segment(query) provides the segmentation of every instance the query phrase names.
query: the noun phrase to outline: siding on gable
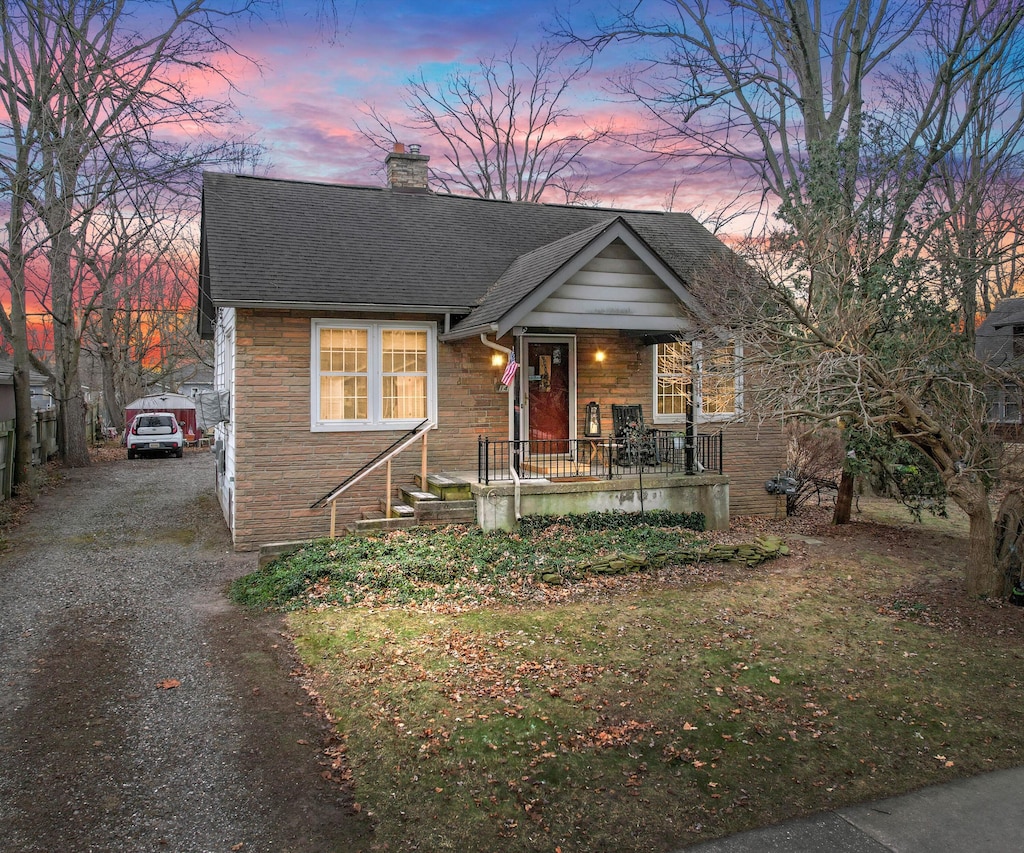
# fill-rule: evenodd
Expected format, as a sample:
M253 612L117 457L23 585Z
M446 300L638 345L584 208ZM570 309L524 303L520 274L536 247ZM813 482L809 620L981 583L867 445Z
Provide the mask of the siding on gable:
M586 328L605 325L594 320L599 316L615 317L615 326L644 329L653 327L652 321L670 316L683 318L677 298L633 251L620 241L615 241L605 248L524 318L522 324L531 327Z
M308 508L402 435L401 431L345 432L310 432L310 320L315 316L382 319L380 315L331 314L294 311L261 311L238 308L235 313L235 378L232 408L234 439L234 545L243 551L271 542L321 537L329 534L329 510ZM502 368L491 366L491 350L474 338L438 345L438 428L428 435L428 469L434 471L476 473L478 436L501 440L509 437L510 410L509 395L499 384ZM611 429L611 403L640 403L648 420L653 410L652 351L635 337L611 331L577 329L578 437L582 437L586 402L593 400L601 405L603 434ZM726 426L725 459L733 515L776 513L776 501L764 491L764 482L785 465L785 447L780 426L739 423ZM384 496L385 473L381 468L347 493L338 506L338 524L343 525L377 509ZM411 485L420 465L420 447L416 444L393 462L394 488ZM401 315L400 320L440 320L428 315ZM598 348L606 353L606 361L598 364L593 357ZM718 424L702 428L717 431ZM499 342L510 346L510 337Z

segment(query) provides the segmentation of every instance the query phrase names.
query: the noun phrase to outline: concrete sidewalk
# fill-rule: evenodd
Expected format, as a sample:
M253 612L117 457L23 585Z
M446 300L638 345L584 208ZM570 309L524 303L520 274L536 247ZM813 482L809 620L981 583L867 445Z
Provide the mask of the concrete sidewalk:
M930 787L909 794L791 821L688 847L687 853L859 853L1024 853L1024 768L1015 768Z

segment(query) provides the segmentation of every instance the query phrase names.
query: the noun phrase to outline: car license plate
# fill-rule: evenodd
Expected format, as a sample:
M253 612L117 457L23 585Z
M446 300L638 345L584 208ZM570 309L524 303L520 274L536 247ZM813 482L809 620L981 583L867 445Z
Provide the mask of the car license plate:
M150 449L159 449L163 446L158 442L152 442L148 445Z

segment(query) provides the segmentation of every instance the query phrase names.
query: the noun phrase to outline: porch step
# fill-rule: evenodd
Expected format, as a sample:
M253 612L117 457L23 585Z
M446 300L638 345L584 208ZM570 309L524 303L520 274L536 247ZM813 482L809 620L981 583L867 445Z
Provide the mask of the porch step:
M379 517L369 517L357 520L348 528L355 533L416 527L417 521L414 517L396 517L386 518L381 516Z
M407 489L403 487L399 490L403 501L415 508L419 508L420 504L441 501L440 497L432 492L413 489Z
M466 500L451 500L428 502L417 506L417 517L420 523L427 524L453 524L476 523L476 500L470 499Z
M393 518L413 518L416 514L415 508L403 502L392 500L390 510L390 516ZM382 499L379 503L379 508L382 513L387 513L387 502Z
M443 474L432 473L427 475L427 482L424 487L421 476L417 475L415 480L421 489L425 489L437 496L443 501L471 500L472 495L469 483L449 477Z

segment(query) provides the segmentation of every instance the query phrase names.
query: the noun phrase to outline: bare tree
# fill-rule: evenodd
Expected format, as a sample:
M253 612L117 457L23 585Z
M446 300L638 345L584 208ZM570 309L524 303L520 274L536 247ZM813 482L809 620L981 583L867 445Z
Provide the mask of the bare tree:
M376 148L389 152L400 139L396 129L422 131L428 139L441 145L443 166L431 163L431 179L446 192L496 199L537 202L543 199L578 202L590 200L585 152L608 135L608 129L585 128L568 104L570 88L586 74L585 65L565 63L560 52L550 45L540 45L528 60L519 59L515 45L503 56L482 59L472 71L455 71L439 84L429 81L423 72L409 80L405 105L409 114L405 124L394 121L370 106L366 112L372 123L358 128Z
M80 269L87 275L82 287L82 303L87 292L93 296L83 330L82 347L97 370L104 393L104 421L122 428L124 405L144 392L162 373L171 371L176 362L192 351L191 335L182 329L190 326L195 303L189 292L197 271L192 228L198 208L198 192L193 180L194 170L188 167L183 174L165 174L163 180L135 188L131 205L125 204L124 192L111 191L92 213L89 241L83 248Z
M640 101L659 124L643 143L700 166L725 160L744 172L757 199L770 197L773 211L749 245L764 274L727 298L710 299L720 324L743 327L746 352L766 380L761 400L772 413L833 420L906 439L922 451L941 476L949 494L971 519L965 578L970 594L1002 593L1004 584L994 560L992 513L988 502L993 458L986 438L980 369L958 328L956 306L947 303L940 274L926 248L966 201L959 191L944 211L928 207L928 192L990 101L990 89L978 84L1012 65L1019 54L1024 7L1011 3L967 4L950 0L892 3L851 0L836 6L801 0L737 0L728 4L692 1L630 5L594 33L565 32L596 50L622 39L651 46L648 61L621 80L622 90ZM899 69L915 95L895 110L884 86ZM923 71L903 59L921 51L934 57L934 66ZM1013 113L995 117L1003 127L1016 127ZM1019 84L1010 89L1020 104Z
M59 446L66 465L88 464L83 395L78 375L81 333L98 294L81 286L86 276L81 250L88 244L93 212L113 185L130 199L133 189L149 180L135 155L141 149L159 161L166 152L156 140L163 129L183 124L207 129L232 115L228 101L200 97L189 84L189 75L222 75L214 60L226 50L223 20L248 9L246 1L227 6L201 1L137 4L119 0L22 0L0 4L0 25L5 45L0 80L5 113L2 126L7 142L0 163L10 200L10 225L2 251L11 285L12 312L0 315L0 323L11 338L19 366L25 361L20 297L24 292L24 269L34 253L44 256L48 272L47 308L52 324L54 365L49 369L56 385L59 408ZM19 433L18 468L22 475L28 463ZM137 28L135 14L145 12L150 35ZM19 419L25 402L19 388Z
M995 63L973 83L975 97L954 99L948 106L964 129L949 155L936 164L935 179L925 188L922 209L943 225L935 230L927 252L940 262L949 297L961 307L961 327L968 347L974 348L976 323L990 312L998 300L1012 294L1018 284L1020 262L1024 256L1024 153L1018 144L1024 125L1021 97L1024 91L1024 44L1015 44L1004 61ZM938 50L908 62L888 79L889 102L920 115L923 92L912 82L922 78L915 65L924 63L930 77L941 73L942 54L954 35L938 26L933 31ZM981 22L982 32L1002 26L998 17ZM949 216L935 216L935 212L947 212Z

